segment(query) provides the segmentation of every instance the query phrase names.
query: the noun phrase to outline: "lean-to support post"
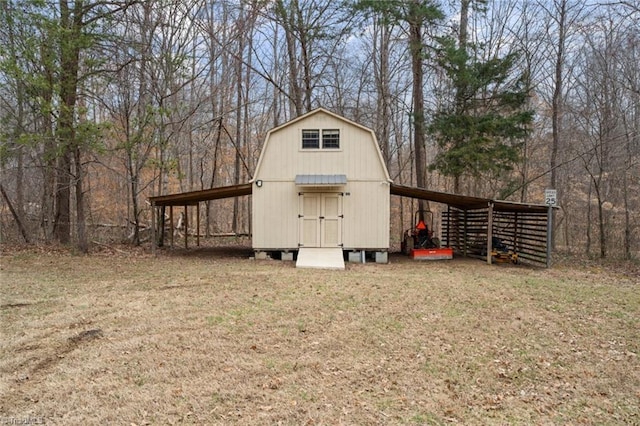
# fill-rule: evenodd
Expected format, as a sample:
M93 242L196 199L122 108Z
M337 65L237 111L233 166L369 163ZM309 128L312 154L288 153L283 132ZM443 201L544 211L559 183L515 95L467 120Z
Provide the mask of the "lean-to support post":
M514 212L514 222L513 243L513 250L517 252L519 250L518 239L519 235L518 230L518 218L519 220L518 212Z
M552 260L551 257L552 245L553 237L552 233L553 227L553 207L549 204L547 214L547 225L546 258L546 267L550 269Z
M170 248L172 248L173 250L174 240L174 224L173 209L173 205L171 205L170 208L169 212L170 230Z
M166 212L166 206L162 205L160 215L159 238L159 247L164 247L165 238Z
M196 205L196 237L197 245L199 248L200 244L200 204L199 201Z
M487 248L486 246L487 254L487 262L490 266L492 262L492 246L493 224L493 203L490 202L488 205L488 212L487 235Z
M451 209L450 205L447 205L447 214L448 218L447 223L447 230L446 247L450 247L450 235L451 219L452 221L451 214Z
M467 249L468 243L467 245L468 231L468 226L467 215L468 211L464 210L463 231L463 257L467 257Z
M185 249L188 249L188 228L189 224L188 215L188 207L185 203L184 208L184 224L185 228L184 233L184 239Z
M152 255L155 256L156 254L156 247L157 243L156 238L156 205L152 201L151 206L151 229L152 251Z

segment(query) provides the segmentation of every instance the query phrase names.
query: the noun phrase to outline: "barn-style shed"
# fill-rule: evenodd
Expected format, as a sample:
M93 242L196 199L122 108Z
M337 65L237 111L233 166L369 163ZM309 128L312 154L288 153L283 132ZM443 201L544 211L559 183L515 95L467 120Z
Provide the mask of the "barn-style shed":
M267 135L254 175L252 193L253 247L258 253L272 251L288 251L311 248L327 248L379 252L378 259L386 262L386 252L389 246L390 179L373 130L324 109L318 108L270 131Z
M523 260L550 265L550 208L546 205L518 203L457 195L393 184L384 163L374 131L321 107L268 131L252 180L247 183L198 191L150 197L153 216L153 241L163 242L166 216L165 208L170 207L168 218L173 229L173 207L195 206L198 212L200 202L231 197L252 195L252 245L257 258L265 258L276 252L284 259L293 260L297 253L297 266L344 268L344 258L354 261L365 261L365 254L385 264L388 260L390 225L390 199L392 195L433 201L447 205L448 209L443 213L441 235L444 244L453 248L456 255L482 257L491 263L492 239L497 237L509 242L512 248L519 251ZM199 244L199 221L195 225L196 240Z

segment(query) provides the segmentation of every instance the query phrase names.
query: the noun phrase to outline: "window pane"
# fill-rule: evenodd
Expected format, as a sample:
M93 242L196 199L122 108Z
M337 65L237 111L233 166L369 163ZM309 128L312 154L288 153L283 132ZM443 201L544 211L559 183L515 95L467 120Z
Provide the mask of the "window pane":
M340 149L340 135L339 130L323 130L323 148L328 149Z
M302 130L302 149L320 149L319 138L319 130Z

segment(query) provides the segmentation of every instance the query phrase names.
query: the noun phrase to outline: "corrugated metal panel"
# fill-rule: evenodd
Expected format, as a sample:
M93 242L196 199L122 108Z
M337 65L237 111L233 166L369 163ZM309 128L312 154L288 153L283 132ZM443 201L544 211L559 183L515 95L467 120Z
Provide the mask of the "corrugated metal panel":
M423 188L391 184L390 191L391 194L401 196L438 202L445 204L464 210L470 210L486 208L492 203L495 211L518 212L533 212L546 213L548 209L547 205L538 204L530 204L488 199L488 198L473 197L428 190Z
M244 184L227 186L214 188L206 190L187 192L161 196L149 197L151 204L157 206L172 206L193 205L203 201L250 195L252 194L252 183L246 183Z
M296 175L295 180L295 184L299 186L336 186L345 185L347 182L347 178L345 174L336 174L332 175L318 174L306 174L304 175Z

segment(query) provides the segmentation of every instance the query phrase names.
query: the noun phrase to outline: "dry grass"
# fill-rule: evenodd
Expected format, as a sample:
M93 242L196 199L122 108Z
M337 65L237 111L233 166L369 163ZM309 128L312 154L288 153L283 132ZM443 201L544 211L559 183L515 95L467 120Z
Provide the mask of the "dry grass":
M162 254L156 259L144 254L75 256L64 253L11 252L3 254L0 296L2 344L0 351L0 419L45 419L47 424L471 424L640 424L640 281L634 278L595 268L578 270L560 266L550 270L508 266L487 266L478 261L413 262L394 256L390 265L349 265L346 271L296 270L290 262L251 261L243 250L224 256L218 249L198 252Z

